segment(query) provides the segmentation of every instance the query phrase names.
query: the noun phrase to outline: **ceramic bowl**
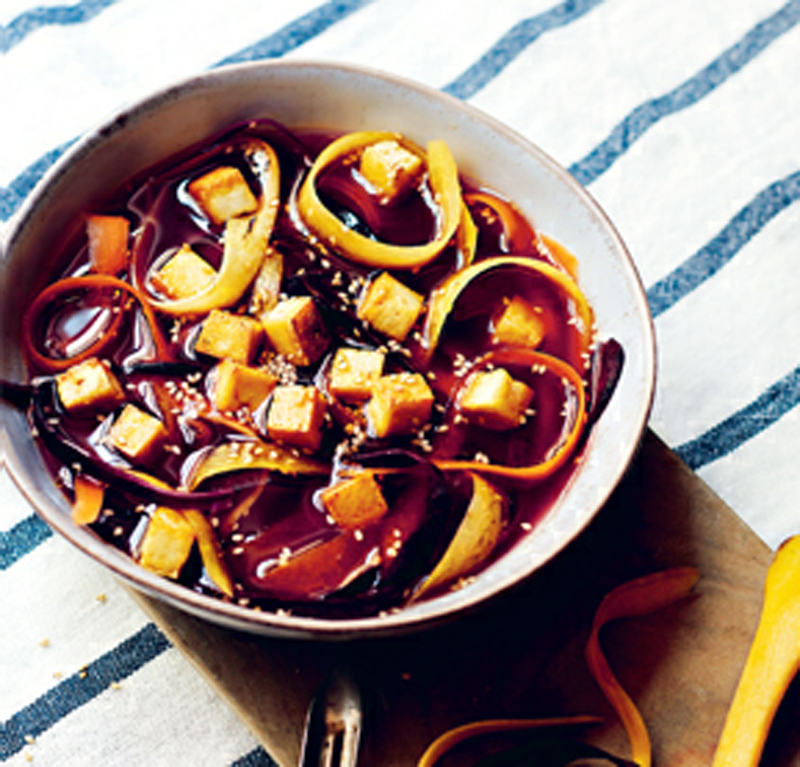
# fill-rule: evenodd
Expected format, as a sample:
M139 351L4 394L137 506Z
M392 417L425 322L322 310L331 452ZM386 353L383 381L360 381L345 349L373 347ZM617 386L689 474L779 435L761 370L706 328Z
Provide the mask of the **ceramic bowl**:
M43 463L23 414L4 405L6 465L35 509L56 531L135 588L207 620L246 631L282 637L335 639L398 634L439 623L476 606L526 578L564 549L591 522L628 468L647 423L654 389L654 334L646 300L635 266L618 233L595 201L561 166L522 136L468 104L405 79L352 66L310 62L268 62L219 69L178 83L134 104L82 137L59 159L28 198L7 231L2 281L2 379L25 382L26 372L19 342L21 307L27 305L51 267L48 260L68 222L143 169L238 122L251 118L270 117L290 127L320 127L333 130L388 129L401 132L422 146L431 138L445 139L463 172L514 200L523 212L580 258L580 285L594 308L600 336L615 338L624 346L626 361L616 392L593 431L583 458L568 486L533 531L465 587L383 616L328 619L256 611L201 595L151 573L70 520L69 507Z

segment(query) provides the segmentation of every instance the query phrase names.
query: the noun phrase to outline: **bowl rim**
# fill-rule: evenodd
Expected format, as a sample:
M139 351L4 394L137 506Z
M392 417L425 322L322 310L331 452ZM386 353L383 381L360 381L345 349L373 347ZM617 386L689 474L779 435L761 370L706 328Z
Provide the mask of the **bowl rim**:
M514 129L474 105L410 78L363 65L311 59L286 61L280 60L245 62L222 66L172 82L118 109L82 134L46 171L4 228L0 263L5 274L9 254L49 197L48 193L72 165L132 121L158 109L159 105L241 75L263 70L328 70L380 80L442 103L445 110L460 111L545 165L549 173L558 177L600 223L633 279L634 309L642 319L645 390L632 421L631 438L594 504L594 509L559 542L558 550L546 558L549 562L578 537L601 510L627 470L644 435L654 400L656 372L656 344L654 324L640 275L630 253L615 225L590 193L544 150ZM193 615L234 629L286 638L338 640L404 634L433 626L469 612L530 577L541 565L501 578L489 588L477 591L465 589L449 593L462 595L441 607L442 597L418 603L414 612L403 609L382 614L348 618L315 617L277 611L261 611L204 595L146 570L129 557L73 523L61 509L55 508L29 475L20 454L4 426L8 407L0 402L4 422L0 442L0 460L38 515L68 541L134 588Z

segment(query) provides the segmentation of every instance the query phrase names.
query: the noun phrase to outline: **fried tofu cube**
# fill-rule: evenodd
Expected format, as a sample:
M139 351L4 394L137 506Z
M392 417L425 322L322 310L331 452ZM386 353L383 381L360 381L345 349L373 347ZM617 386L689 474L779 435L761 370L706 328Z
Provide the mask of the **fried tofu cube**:
M349 348L342 347L338 349L331 364L329 383L329 392L345 403L357 403L367 401L372 395L372 389L375 383L382 374L385 357L384 352L363 349Z
M329 346L329 336L321 316L311 296L293 296L279 302L261 321L273 348L291 363L300 366L307 366L317 361Z
M396 140L384 140L367 147L362 154L359 171L382 198L382 202L387 203L398 199L416 185L423 171L423 161L418 155L403 147Z
M127 458L134 464L141 464L150 462L157 456L168 435L166 429L161 420L132 404L127 404L113 424L107 436L107 442Z
M423 376L417 373L398 373L381 376L373 386L372 396L366 406L366 414L370 430L379 438L415 433L429 421L434 400L434 396Z
M361 472L350 478L341 481L324 490L320 496L323 506L340 528L356 529L381 519L389 510L380 485L371 472Z
M383 272L369 284L360 302L357 312L358 318L367 322L376 330L398 341L404 341L422 311L424 300L422 296L409 288L387 272Z
M186 243L153 274L151 280L154 287L170 299L183 299L197 294L208 288L214 281L216 277L216 270Z
M312 451L319 449L322 440L327 404L323 396L314 386L298 385L278 386L274 391L267 419L267 430L270 437L277 442Z
M217 168L194 180L188 186L189 193L210 220L217 225L221 225L231 218L254 212L258 207L258 202L241 172L236 167L224 166Z
M469 422L493 430L501 431L516 428L524 422L525 412L533 397L533 390L524 383L516 380L503 368L497 368L491 371L475 373L469 378L459 399L460 410L467 418Z
M224 359L212 370L211 400L219 411L236 411L243 407L253 411L271 394L278 382L278 377L265 370L244 365L231 359Z
M64 408L69 411L109 410L124 401L125 397L122 387L107 363L96 358L90 358L72 366L56 376L56 384L59 398Z
M509 301L504 302L504 306L493 321L492 339L495 344L507 345L519 347L535 348L540 345L545 335L545 324L542 314L533 306L518 295Z
M150 519L142 539L139 559L139 563L145 568L162 576L176 579L188 559L195 540L195 533L191 524L179 511L165 507L157 507Z
M227 358L248 365L255 357L263 337L263 329L260 323L252 317L215 309L210 312L203 323L195 345L196 352L222 359Z

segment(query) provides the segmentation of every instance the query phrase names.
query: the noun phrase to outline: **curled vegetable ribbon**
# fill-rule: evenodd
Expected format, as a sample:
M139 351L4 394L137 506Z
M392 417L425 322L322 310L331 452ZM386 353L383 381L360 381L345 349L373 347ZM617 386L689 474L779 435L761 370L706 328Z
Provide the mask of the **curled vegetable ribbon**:
M426 750L417 763L417 767L432 767L446 753L460 743L471 738L486 734L519 730L540 729L557 727L599 724L604 720L593 716L572 716L535 719L504 719L484 720L460 726L452 729L437 738Z
M656 611L685 597L699 579L699 571L690 567L677 567L651 574L625 583L614 589L604 598L595 614L590 637L585 650L586 659L590 672L619 717L628 735L633 760L641 767L651 767L651 744L646 725L635 704L617 680L601 648L599 634L605 624L615 619L639 616Z
M268 470L291 476L302 475L314 476L325 475L330 471L327 464L302 455L296 455L292 450L284 448L276 444L254 440L246 442L242 441L226 442L214 448L205 455L195 469L189 481L189 489L193 490L209 478L228 473L249 470Z
M81 474L76 474L74 478L74 499L72 505L71 519L78 525L89 525L97 520L102 511L105 495L105 485Z
M429 358L437 347L445 324L459 298L467 287L478 277L492 270L511 267L523 269L537 274L554 284L564 292L574 303L580 325L582 344L581 353L586 352L590 346L594 325L594 317L590 305L575 281L565 272L545 262L523 256L497 256L484 259L454 273L433 290L431 294L423 332L422 344L426 354Z
M635 705L616 679L603 653L599 640L600 629L611 620L648 614L671 604L686 596L700 578L698 570L691 567L676 567L651 574L622 584L607 594L595 613L591 634L585 650L586 659L591 673L619 716L628 736L634 761L640 767L651 767L651 746L646 726ZM418 762L416 767L434 767L437 760L458 744L469 738L488 733L563 725L580 725L601 723L602 719L591 716L572 716L570 717L535 719L501 719L477 721L449 730L437 738L426 750Z
M565 463L573 452L579 441L586 419L586 398L584 384L580 376L571 365L553 356L528 349L511 349L488 353L483 359L484 361L500 364L528 365L532 368L542 367L568 384L575 394L576 406L569 432L558 447L544 461L527 466L514 467L471 460L447 459L433 459L433 463L442 471L472 471L482 475L495 476L521 482L536 482L549 477Z
M511 252L520 252L520 248L527 246L536 241L537 235L530 223L512 203L496 195L480 191L468 193L464 195L466 205L471 206L479 205L489 209L499 221L502 229L505 248Z
M330 144L319 154L302 185L297 200L298 212L308 228L327 245L353 261L373 268L412 270L426 265L434 260L451 240L464 216L468 216L462 199L456 163L445 142L440 140L429 141L426 153L398 134L379 131L365 131L346 134ZM317 179L328 166L383 140L394 140L410 151L426 160L430 184L434 199L440 207L441 214L437 218L437 232L434 239L422 245L402 246L372 240L349 228L324 206L318 195L316 188ZM475 239L469 233L466 239Z
M422 583L412 597L412 601L416 601L429 592L462 576L475 568L489 556L496 546L501 534L507 506L507 497L478 474L470 474L472 482L472 495L463 518L452 539L438 563Z
M712 767L758 767L770 728L784 695L800 669L800 535L796 535L786 540L777 550L767 573L760 620L718 744Z
M78 277L68 277L51 284L39 293L23 317L23 341L26 352L31 362L41 369L50 372L64 370L81 361L98 355L114 337L121 321L122 312L114 312L110 327L92 343L71 357L58 359L46 356L37 350L34 338L36 319L47 306L58 303L64 294L103 289L109 289L134 296L143 312L160 360L170 360L169 346L161 331L147 298L136 288L123 280L107 275L96 274Z
M234 595L234 585L226 564L217 538L208 520L202 512L196 509L189 508L182 511L183 515L193 530L203 564L210 578L230 600Z
M280 171L277 157L270 144L251 138L244 154L250 163L261 186L259 208L255 213L229 219L225 224L223 254L220 268L211 284L197 293L182 299L162 300L150 296L152 306L162 312L173 315L198 315L230 306L239 300L256 276L266 255L269 242L276 221L280 200Z

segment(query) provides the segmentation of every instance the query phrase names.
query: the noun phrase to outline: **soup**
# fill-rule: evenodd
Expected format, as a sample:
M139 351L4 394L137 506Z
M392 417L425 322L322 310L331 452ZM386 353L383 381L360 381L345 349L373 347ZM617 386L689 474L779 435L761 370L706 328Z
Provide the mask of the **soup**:
M592 426L612 390L623 359L618 343L598 340L591 309L579 288L577 259L534 227L511 201L461 174L446 144L434 140L425 149L390 131L334 135L261 121L241 125L148 171L75 223L56 261L61 266L24 315L25 345L32 375L39 377L30 417L46 458L73 505L73 518L147 568L196 590L254 608L330 616L378 613L461 586L530 531L568 482Z

